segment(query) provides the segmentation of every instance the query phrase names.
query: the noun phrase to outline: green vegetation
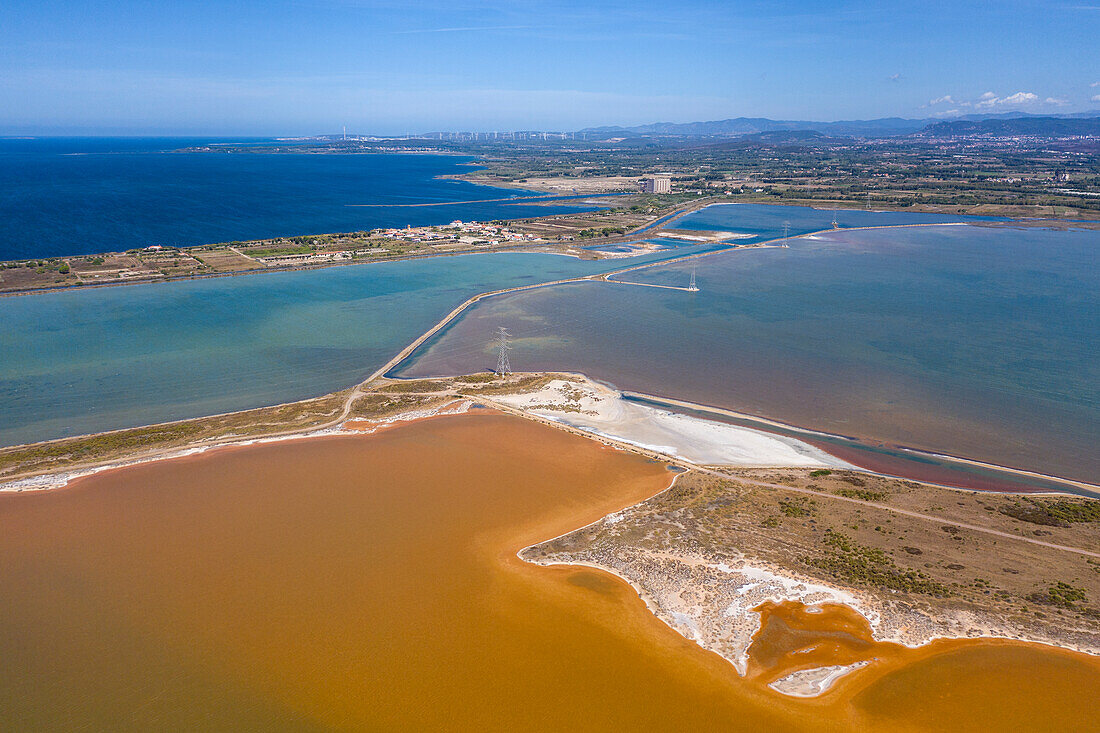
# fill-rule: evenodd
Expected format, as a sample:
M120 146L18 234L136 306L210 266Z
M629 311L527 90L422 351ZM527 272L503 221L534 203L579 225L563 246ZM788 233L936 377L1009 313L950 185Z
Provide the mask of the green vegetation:
M779 500L780 511L787 517L806 517L816 513L816 504L813 500L803 497L797 497Z
M811 471L809 475L814 478L828 476L834 473L829 469L816 469L818 470Z
M577 236L581 238L608 237L615 235L622 235L626 233L625 227L606 226L601 228L590 228L581 230Z
M429 395L411 394L386 394L375 392L365 394L358 398L349 416L353 418L378 419L386 418L416 409L424 409L441 404L449 398Z
M1036 139L993 140L902 137L864 141L848 138L824 138L773 140L750 137L740 138L637 137L619 141L500 141L480 142L420 141L409 144L482 156L488 169L477 176L486 182L522 182L534 178L587 179L611 177L636 177L672 172L674 193L646 198L664 207L705 195L718 195L740 201L807 202L845 202L851 207L908 208L965 213L999 213L1094 219L1099 207L1100 169L1087 141ZM359 152L368 152L376 143L356 143Z
M457 379L456 382L464 382L471 385L460 389L458 393L464 396L475 396L479 394L486 394L524 392L536 391L551 381L561 377L555 374L513 376L503 379L494 374L472 375Z
M437 392L446 389L450 386L448 382L442 380L423 379L419 380L411 380L394 382L380 387L375 391L386 393L401 392L410 393L416 393Z
M483 373L479 374L474 374L457 377L455 381L468 384L483 384L495 381L500 378L498 376L492 373Z
M999 511L1008 516L1030 523L1049 526L1067 527L1074 523L1083 523L1100 522L1100 501L1087 499L1077 500L1066 499L1044 500L1026 498L1001 507Z
M1028 595L1027 600L1038 604L1055 606L1067 609L1076 609L1078 603L1088 600L1085 591L1062 581L1059 581L1044 591L1036 592Z
M951 594L947 586L932 579L922 571L900 567L880 549L860 545L841 533L827 528L822 541L830 550L827 554L808 560L809 564L825 571L837 579L899 591L944 597Z
M268 435L298 432L330 424L338 416L350 393L346 390L314 399L222 415L0 449L0 480L4 480L98 464L162 451ZM538 389L559 375L518 375L501 380L494 374L476 374L454 379L430 379L388 382L359 395L351 406L349 417L378 419L414 409L422 409L454 399L456 386L467 396Z
M270 257L309 254L315 252L316 248L312 245L301 245L293 247L250 249L246 251L248 255L256 257Z
M310 400L230 414L58 440L50 442L0 449L0 477L6 480L15 476L36 474L137 456L142 454L228 438L236 439L307 428L332 419L337 413L348 393L345 391Z
M886 499L888 495L887 492L853 488L839 488L833 492L840 496L868 501L881 501Z

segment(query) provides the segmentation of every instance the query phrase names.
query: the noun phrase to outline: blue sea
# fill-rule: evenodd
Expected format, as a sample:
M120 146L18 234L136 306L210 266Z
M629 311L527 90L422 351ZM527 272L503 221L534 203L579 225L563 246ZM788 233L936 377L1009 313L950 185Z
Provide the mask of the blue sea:
M179 138L47 138L26 140L0 138L0 261L117 251L157 244L181 246L316 233L359 231L379 227L440 224L455 220L486 220L544 215L558 211L591 210L587 207L464 202L535 194L437 178L473 170L470 157L426 154L289 154L206 152L173 152L192 146L249 145L261 150L275 141L258 139L226 140ZM454 206L406 207L402 204L454 202ZM377 205L365 209L354 204Z

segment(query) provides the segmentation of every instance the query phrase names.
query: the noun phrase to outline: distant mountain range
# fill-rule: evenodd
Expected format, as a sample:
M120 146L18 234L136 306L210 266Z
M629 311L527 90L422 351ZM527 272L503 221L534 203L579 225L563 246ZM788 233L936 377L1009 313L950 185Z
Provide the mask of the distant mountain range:
M1091 112L1054 115L1033 115L1025 113L1013 113L963 116L952 120L889 118L829 122L782 120L742 117L718 121L683 123L656 123L629 127L607 126L583 129L579 133L610 137L737 137L767 133L812 131L832 137L893 137L917 134L934 137L973 134L1019 134L1056 136L1082 134L1096 134L1095 127L1100 120L1100 110ZM1079 128L1094 132L1076 132Z
M742 117L725 120L687 123L658 123L629 127L610 126L591 128L580 131L586 134L633 137L637 136L728 137L785 131L813 131L833 136L854 137L878 137L910 134L923 128L928 121L897 118L831 122L773 120L766 118L755 118Z
M922 129L918 134L923 137L954 137L980 135L1010 136L1019 135L1050 137L1062 137L1088 135L1096 136L1100 134L1100 117L1080 118L1029 117L1010 119L990 119L974 121L960 120L944 121L931 124Z

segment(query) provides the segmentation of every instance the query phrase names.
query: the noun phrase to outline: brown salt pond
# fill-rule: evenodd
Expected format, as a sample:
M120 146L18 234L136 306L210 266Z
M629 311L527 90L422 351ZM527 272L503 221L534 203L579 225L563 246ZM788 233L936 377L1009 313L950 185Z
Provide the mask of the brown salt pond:
M342 436L229 449L92 476L55 492L0 495L0 729L225 730L538 730L640 728L666 730L990 729L979 724L1004 721L1003 729L1100 727L1091 703L1100 691L1100 667L1085 657L1025 645L965 644L897 664L892 658L859 671L818 700L792 700L737 676L725 661L696 647L657 620L624 582L593 569L531 566L514 557L520 547L568 531L661 490L672 476L664 466L544 426L496 414L469 414L416 422L372 435ZM830 632L855 656L868 649L857 621L839 614ZM773 640L779 659L793 651L778 632ZM801 622L802 641L812 643L813 623Z
M820 699L829 709L823 713L855 730L928 731L1079 731L1100 731L1100 712L1090 703L1100 691L1100 660L1050 647L1004 640L940 640L916 649L874 639L869 620L850 607L838 604L806 605L797 601L767 602L758 607L762 623L749 648L746 678L764 685L797 671L825 666L873 663L867 670L842 679L837 688Z
M760 629L754 636L748 651L746 677L759 682L768 683L800 670L833 665L849 665L882 657L899 649L899 645L875 642L869 620L850 607L838 604L824 604L809 606L797 601L772 602L768 601L754 609L760 616Z

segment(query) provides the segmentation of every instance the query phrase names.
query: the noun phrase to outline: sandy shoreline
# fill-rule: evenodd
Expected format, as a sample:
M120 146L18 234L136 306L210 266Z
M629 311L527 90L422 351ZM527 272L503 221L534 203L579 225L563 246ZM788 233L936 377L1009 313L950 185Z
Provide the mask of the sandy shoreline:
M519 558L541 566L578 566L608 572L630 585L655 616L686 639L726 659L740 677L746 676L749 646L760 627L760 615L754 609L766 602L799 601L811 609L837 603L854 610L868 620L876 641L897 644L913 650L926 650L934 643L971 640L1002 641L1046 646L1100 657L1100 639L1074 644L978 614L941 615L878 597L867 591L828 585L754 559L732 566L697 556L665 554L642 558L622 550L614 560L588 558L584 555L557 557L533 557L542 542L520 551ZM799 670L767 684L771 689L788 696L810 698L820 695L851 673L875 663L871 660L847 665L828 665ZM628 508L594 523L615 522Z
M799 440L671 412L624 400L621 393L579 376L571 379L555 379L536 392L497 396L493 399L516 408L595 435L627 443L643 449L680 458L699 465L774 466L851 469L853 466Z
M412 410L377 420L350 419L336 426L268 437L243 438L237 441L218 442L207 445L199 445L128 460L115 461L91 467L47 473L0 483L0 493L16 493L45 491L65 488L70 482L85 477L138 465L179 459L206 453L214 450L245 447L265 444L312 439L331 436L372 434L398 424L463 413L471 407L472 403L466 400L456 400L446 404L425 410Z
M732 656L729 651L709 638L711 629L700 625L698 618L689 613L667 610L659 595L652 593L633 576L617 568L598 562L582 560L547 561L523 556L537 545L533 545L516 553L520 559L542 567L583 567L611 574L632 588L654 616L675 632L704 649L715 653L727 661L740 677L745 677L747 669L747 650L753 635L759 631L759 615L754 619L749 615L758 603L747 603L738 620L736 645L741 650ZM868 661L849 665L834 665L797 671L767 685L778 693L796 697L815 697L825 692L836 682L849 673L866 666ZM823 597L819 600L811 601L808 605L821 602L840 603L848 594L810 583ZM812 593L804 593L797 597L766 596L759 601L803 600ZM803 585L787 578L790 587L798 588ZM933 641L938 637L931 637L926 643Z
M867 619L876 640L920 649L937 641L981 638L1017 641L1100 655L1100 641L1084 639L1072 644L981 613L945 614L908 603L895 603L889 596L815 579L734 551L734 556L715 558L700 554L648 553L624 546L612 555L573 553L535 556L539 547L592 527L618 525L642 505L637 503L555 537L521 549L517 558L538 565L567 565L588 567L610 573L630 585L658 619L687 639L726 659L742 677L747 672L747 648L760 627L760 616L754 609L764 602L798 601L812 607L824 603L846 605ZM351 418L335 426L292 434L196 446L168 453L1 483L0 491L13 493L59 489L82 477L155 461L179 459L217 449L332 436L374 433L399 424L466 412L478 402L491 406L496 402L582 433L599 442L623 443L687 463L846 469L848 465L801 441L669 412L624 400L617 392L579 376L551 380L535 391L458 398L428 409L411 410L376 420ZM861 663L799 670L769 684L774 691L796 697L816 697L865 664ZM670 490L685 473L677 473L654 498Z

